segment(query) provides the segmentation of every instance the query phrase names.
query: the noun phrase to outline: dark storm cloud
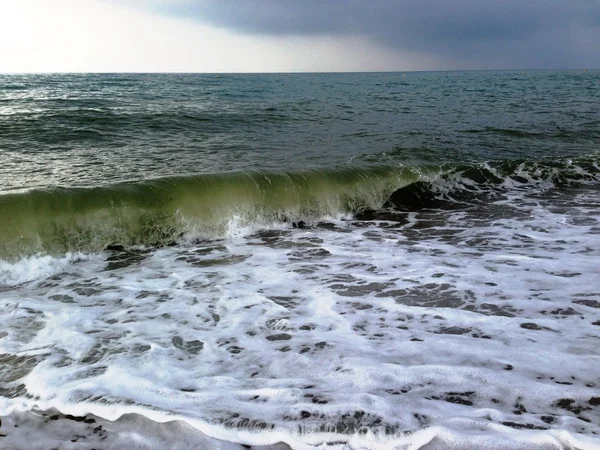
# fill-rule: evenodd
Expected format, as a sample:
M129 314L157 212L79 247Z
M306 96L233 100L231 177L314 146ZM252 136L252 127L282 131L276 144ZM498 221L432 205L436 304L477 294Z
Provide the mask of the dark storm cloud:
M238 32L267 35L365 35L388 47L424 53L471 67L600 67L600 0L594 0L412 0L344 0L191 0L169 6L169 12L194 18Z

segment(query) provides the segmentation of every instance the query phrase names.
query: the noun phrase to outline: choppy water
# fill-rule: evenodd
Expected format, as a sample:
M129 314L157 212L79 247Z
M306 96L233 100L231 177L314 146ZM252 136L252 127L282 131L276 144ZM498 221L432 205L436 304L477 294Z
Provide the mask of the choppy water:
M369 448L463 442L466 435L478 447L590 448L600 442L600 208L600 75L598 71L292 75L49 75L0 76L0 414L36 407L115 417L127 412L180 418L213 435L256 444L285 441L298 448L327 442L333 447Z

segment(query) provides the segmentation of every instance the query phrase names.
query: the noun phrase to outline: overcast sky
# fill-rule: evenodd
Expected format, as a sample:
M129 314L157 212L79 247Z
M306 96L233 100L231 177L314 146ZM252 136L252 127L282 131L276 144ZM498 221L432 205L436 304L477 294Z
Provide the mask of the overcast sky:
M96 71L207 72L333 71L484 69L600 68L600 0L259 0L0 0L0 72Z

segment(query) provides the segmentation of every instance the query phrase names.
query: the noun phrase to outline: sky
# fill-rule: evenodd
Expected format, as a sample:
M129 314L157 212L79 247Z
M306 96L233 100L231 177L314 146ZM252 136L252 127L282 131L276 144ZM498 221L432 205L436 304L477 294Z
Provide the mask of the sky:
M0 72L231 72L404 71L419 70L600 68L600 0L192 0L0 0Z

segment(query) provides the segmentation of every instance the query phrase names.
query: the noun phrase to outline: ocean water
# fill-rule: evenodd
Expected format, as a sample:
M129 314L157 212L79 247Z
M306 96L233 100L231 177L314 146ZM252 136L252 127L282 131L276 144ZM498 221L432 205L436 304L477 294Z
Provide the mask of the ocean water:
M599 448L600 442L600 79L598 71L347 74L197 75L0 75L0 415L55 408L66 414L92 414L111 420L132 412L159 422L180 419L209 436L248 445L287 444L294 448Z

